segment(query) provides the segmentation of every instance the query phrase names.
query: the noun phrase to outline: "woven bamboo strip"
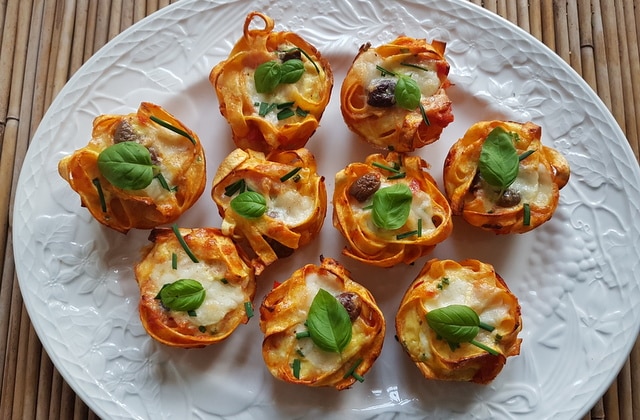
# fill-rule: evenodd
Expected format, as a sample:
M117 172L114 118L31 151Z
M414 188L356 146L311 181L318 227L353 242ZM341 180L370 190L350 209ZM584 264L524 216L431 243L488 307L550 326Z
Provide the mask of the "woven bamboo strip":
M75 18L71 49L71 54L69 66L69 76L73 75L81 66L84 61L84 48L87 29L87 24L89 8L89 0L77 0L75 7Z
M158 5L158 0L147 0L146 3L146 14L149 15L155 11L158 10L159 6Z
M569 31L567 19L567 15L566 2L553 2L553 9L554 34L555 46L555 51L563 60L569 64L571 64L570 50L569 45Z
M618 403L619 415L621 419L632 419L632 388L631 379L630 362L628 358L617 377L618 393Z
M122 0L111 0L111 4L108 28L108 40L113 39L120 31L120 26L122 10Z
M615 9L609 0L601 0L601 10L604 26L604 34L605 42L608 47L606 51L608 74L608 82L610 87L611 99L611 112L621 128L625 131L624 98L622 84L621 60L618 48L619 42L616 26L617 26Z
M497 14L498 10L497 0L484 0L481 5L486 9Z
M597 91L598 95L602 100L607 108L611 109L612 103L609 82L609 75L606 57L606 49L604 31L604 23L602 19L601 9L599 0L591 0L592 10L593 10L592 17L592 26L594 46L594 54L596 58L595 63L596 63L595 70Z
M632 394L632 408L633 406L632 417L634 419L640 419L640 392L638 392L638 387L640 387L640 339L636 341L630 355L631 377L631 381L634 387L634 391Z
M97 10L94 34L94 41L92 51L92 54L96 52L108 41L109 25L111 3L110 0L99 0Z
M36 419L43 419L48 418L52 395L52 380L54 373L54 367L46 352L42 351L41 353L39 369L39 379L37 391L37 396Z
M49 13L52 13L53 18L53 24L51 38L50 54L47 61L48 65L47 74L51 74L51 80L46 84L45 102L49 105L52 101L54 96L53 81L54 81L53 76L56 70L56 62L61 39L60 35L62 26L62 15L64 7L64 2L60 1L61 2L48 1Z
M580 49L580 43L579 20L578 9L577 2L566 2L568 37L570 61L571 66L582 75L581 71L582 67Z
M543 41L542 28L542 15L541 11L542 7L541 4L541 0L529 0L529 17L530 33L537 39L542 42Z
M518 0L517 2L516 13L517 25L526 31L531 33L531 29L529 13L530 9L528 0Z
M633 102L633 93L634 89L632 80L631 69L629 54L629 46L627 40L627 33L624 24L617 24L617 31L618 47L620 62L620 80L622 103L620 112L624 117L625 122L623 128L631 146L634 150L634 155L638 155L635 107ZM623 0L615 0L615 22L625 22Z
M592 15L591 0L580 0L578 3L578 10L579 32L580 44L581 66L582 70L581 75L594 91L596 91L597 87L595 72L594 45L592 27Z
M96 26L98 10L98 2L94 0L89 1L89 6L87 11L87 15L86 30L84 47L83 54L83 62L85 62L93 55L95 42L95 38Z
M552 0L542 0L540 6L542 29L542 42L550 48L555 51L556 50L555 41L554 14L553 9L553 5Z
M69 73L71 48L73 37L73 26L75 18L75 14L76 0L67 0L61 2L64 6L60 15L62 22L60 26L60 41L55 62L55 70L53 82L52 100L64 86L69 78Z
M18 15L19 9L17 3L9 3L6 11L6 15L5 19L6 23L3 28L3 34L2 36L4 41L0 47L0 55L3 59L0 62L0 123L2 128L6 122L8 106L9 94L11 83L11 77L13 62L13 58L15 47L15 41L17 29ZM4 237L3 233L0 237Z
M134 8L129 5L128 6L128 7L123 8L122 13L122 15L120 25L120 30L121 32L125 30L133 24L134 14Z
M54 368L51 380L51 395L49 407L48 418L53 419L57 419L61 418L60 415L61 407L63 380L59 372Z
M133 23L134 23L140 20L146 16L146 6L145 2L141 1L136 1L135 3L134 1L133 18Z
M625 32L624 33L627 45L626 51L628 54L629 66L628 70L629 76L629 91L624 93L628 94L625 100L625 110L632 111L627 116L627 138L637 159L640 160L640 92L640 52L637 40L638 27L634 19L634 11L635 5L633 0L623 0L620 21L624 23Z

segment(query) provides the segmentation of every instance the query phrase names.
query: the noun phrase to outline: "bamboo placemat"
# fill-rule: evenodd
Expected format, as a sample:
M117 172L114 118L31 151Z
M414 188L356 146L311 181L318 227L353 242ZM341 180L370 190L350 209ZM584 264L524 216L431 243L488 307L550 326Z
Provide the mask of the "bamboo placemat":
M18 175L31 137L54 97L79 67L106 42L137 21L174 1L164 0L2 0L0 4L0 271L0 352L3 362L0 366L0 419L89 419L97 418L64 381L42 348L24 308L15 274L12 247L11 214ZM580 74L601 98L625 133L637 159L640 146L640 90L640 7L635 7L635 0L472 0L477 4L513 22L551 48ZM640 347L637 342L616 380L583 420L640 419Z

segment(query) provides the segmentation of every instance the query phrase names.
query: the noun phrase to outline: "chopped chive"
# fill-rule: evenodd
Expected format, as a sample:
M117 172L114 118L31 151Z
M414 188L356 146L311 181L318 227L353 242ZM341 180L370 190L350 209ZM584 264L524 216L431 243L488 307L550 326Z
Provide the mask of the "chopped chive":
M296 183L300 181L301 180L301 176L298 174L297 174L293 177L293 181Z
M530 207L528 203L524 203L523 206L524 213L523 218L523 225L525 226L529 226L530 224Z
M286 102L277 104L276 107L277 109L281 110L285 108L290 108L295 102L293 101L289 101L291 102Z
M301 378L300 377L301 363L300 359L296 358L293 361L292 368L294 377L297 379Z
M190 317L196 317L197 315L195 310L190 310L188 311L187 312Z
M441 281L442 281L443 284L448 285L450 284L449 278L447 277L443 277Z
M199 263L199 260L197 258L190 249L186 242L182 236L177 225L173 223L172 228L172 229L178 240L180 244L187 254L191 260L195 263Z
M373 209L373 204L371 204L371 205L363 207L363 210L369 210Z
M228 284L229 283L227 279L223 277L220 281L224 284Z
M407 232L397 235L396 238L396 239L400 240L418 234L418 230L415 230Z
M397 174L400 173L399 169L386 165L376 162L372 162L372 166L380 168Z
M297 107L295 113L296 111L296 115L300 117L306 117L309 113L310 112L299 107Z
M268 112L268 110L269 104L265 102L260 102L259 104L259 108L258 112L259 116L264 117Z
M201 333L205 333L206 331L206 327L201 325L198 328L198 329Z
M99 178L94 178L93 181L92 181L97 190L102 212L107 212L106 202Z
M501 341L503 337L501 336L503 335L497 334L496 334L494 339L494 343L497 344L499 344Z
M426 125L429 126L431 125L423 105L420 102L419 107L420 111L422 116L422 118Z
M310 333L307 329L307 331L303 331L299 332L296 333L296 339L300 339L310 337Z
M401 179L406 177L406 173L405 172L401 172L394 175L387 177L388 180Z
M528 150L523 153L520 155L519 156L519 161L521 161L523 160L535 152L535 151L533 148L532 150Z
M492 355L496 356L500 355L499 354L496 350L489 347L475 340L471 340L470 343L486 351Z
M422 236L422 220L423 219L419 218L417 224L417 236L420 237Z
M399 63L404 66L410 67L425 71L431 71L431 70L425 67L420 66L412 63L404 62Z
M159 172L155 177L159 182L163 189L171 192L176 191L170 187L169 186L165 178L161 172Z
M495 327L480 321L478 325L481 328L487 331L492 332L495 328Z
M295 112L290 108L286 108L277 113L277 119L279 120L283 120L291 117L295 115Z
M253 307L251 302L245 302L244 305L245 310L246 314L249 319L253 317L254 313Z
M302 168L303 167L297 167L295 168L280 178L280 182L284 182L296 175Z
M172 269L175 270L177 269L177 261L178 263L177 255L176 253L172 253Z
M304 357L305 357L305 356L303 352L299 347L297 350L296 348L296 352L299 356Z
M364 378L360 375L355 372L355 371L363 361L362 357L353 364L351 368L347 371L343 377L343 379L347 379L348 377L352 376L358 380L359 382L363 382Z
M381 75L384 76L386 75L397 76L396 73L395 73L384 68L378 65L376 65L376 69L381 72Z
M195 140L190 134L183 130L174 126L167 122L152 115L151 114L150 119L160 125L176 133L185 137L190 140L192 144L196 145L196 141Z
M243 178L225 187L225 190L224 195L228 196L229 197L233 195L237 192L243 192L246 187L246 184Z

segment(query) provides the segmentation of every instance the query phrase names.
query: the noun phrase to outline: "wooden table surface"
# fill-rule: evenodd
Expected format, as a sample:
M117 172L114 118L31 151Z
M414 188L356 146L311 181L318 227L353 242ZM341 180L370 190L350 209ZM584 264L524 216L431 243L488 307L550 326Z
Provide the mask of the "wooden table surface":
M83 419L97 417L63 380L39 342L23 304L15 273L11 236L11 214L18 174L31 138L52 100L78 68L109 40L134 23L171 2L159 0L0 0L0 274L0 352L3 362L0 366L0 419ZM640 122L640 2L633 0L473 0L479 5L509 20L534 36L554 51L581 75L607 106L626 135L634 154L638 159ZM584 419L640 419L640 348L637 344L615 381Z

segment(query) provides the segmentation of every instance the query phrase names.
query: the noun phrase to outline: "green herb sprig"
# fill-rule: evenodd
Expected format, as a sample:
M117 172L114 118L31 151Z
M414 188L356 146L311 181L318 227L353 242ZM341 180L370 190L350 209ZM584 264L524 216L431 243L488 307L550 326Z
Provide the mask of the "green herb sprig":
M230 205L233 210L240 215L246 218L257 218L263 215L267 209L266 200L261 194L254 191L244 191L230 201Z
M480 328L484 329L488 331L493 331L494 327L480 321L479 317L473 309L465 305L459 305L455 304L433 310L428 312L426 318L428 324L438 336L445 340L454 348L461 343L467 342L488 352L493 355L499 355L497 351L475 340Z
M325 351L341 353L351 340L352 336L352 325L347 311L341 303L331 294L324 289L320 289L314 298L308 312L307 325L310 336L315 345Z
M190 134L183 130L159 118L152 115L151 114L150 119L156 123L188 139L189 139L192 144L196 145L196 140Z
M390 186L378 189L373 195L372 206L372 219L375 225L383 229L393 230L402 227L407 221L410 211L413 194L407 185L403 183L397 183Z
M206 291L200 282L192 279L180 279L175 282L166 284L163 286L155 298L160 300L163 306L171 310L189 312L194 311L200 307L204 301L206 295Z
M176 224L172 224L172 229L179 242L183 249L189 257L194 263L199 263L199 260L191 250L185 240Z
M514 182L517 177L519 168L519 158L515 147L513 143L513 137L501 127L495 127L489 134L483 143L478 164L478 169L483 179L490 185L496 188L500 191L500 196Z
M152 162L150 153L148 149L137 142L131 141L126 141L109 146L99 154L97 162L98 168L102 175L113 185L119 188L127 190L138 190L146 188L153 180L155 167Z
M271 93L279 84L292 84L297 82L302 76L305 70L303 62L298 59L291 59L283 63L273 60L260 64L256 69L254 75L254 81L257 93Z

